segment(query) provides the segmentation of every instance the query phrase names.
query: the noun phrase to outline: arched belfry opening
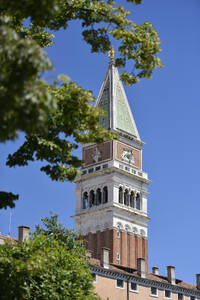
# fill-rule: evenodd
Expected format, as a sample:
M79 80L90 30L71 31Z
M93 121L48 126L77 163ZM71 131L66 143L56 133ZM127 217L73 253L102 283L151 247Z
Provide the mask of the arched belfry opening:
M103 191L103 203L107 203L108 201L108 190L107 186L104 186Z
M123 204L123 189L120 185L119 190L119 203Z
M102 203L102 193L100 188L98 188L96 192L96 204L99 205Z
M86 192L84 192L83 197L83 209L89 208L88 207L88 193Z

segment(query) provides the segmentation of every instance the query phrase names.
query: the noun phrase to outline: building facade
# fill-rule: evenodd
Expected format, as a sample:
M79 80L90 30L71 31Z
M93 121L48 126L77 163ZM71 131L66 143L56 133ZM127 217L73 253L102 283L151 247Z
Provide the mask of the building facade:
M111 58L106 75L99 93L96 105L105 111L105 115L100 118L100 124L105 128L119 135L119 140L107 141L99 145L93 143L82 145L82 157L84 164L81 175L76 178L76 208L74 217L75 223L75 230L86 242L87 248L91 254L91 268L94 278L95 289L102 299L116 300L127 299L152 299L152 297L163 299L193 300L200 299L200 277L197 273L197 286L185 283L175 278L175 270L174 266L168 266L168 277L160 276L157 267L153 268L152 273L148 273L148 249L147 245L148 235L148 223L149 219L147 207L148 197L148 186L150 182L142 167L142 148L144 144L141 140L123 87L120 79L118 71L114 65L114 58Z

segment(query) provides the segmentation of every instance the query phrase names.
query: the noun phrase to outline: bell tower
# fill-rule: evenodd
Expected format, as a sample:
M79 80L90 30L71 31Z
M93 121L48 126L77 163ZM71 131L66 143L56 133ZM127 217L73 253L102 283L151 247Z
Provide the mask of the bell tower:
M142 148L144 143L141 140L121 82L117 68L114 65L114 59L112 54L106 75L100 90L96 105L105 111L106 115L100 118L100 124L104 127L119 135L119 140L107 141L101 144L85 144L82 148L82 158L85 164L82 170L82 174L76 178L76 207L74 219L75 221L75 231L87 240L87 247L93 258L100 259L102 248L108 248L110 252L110 263L129 268L137 268L137 258L144 258L147 265L147 246L148 228L147 224L149 219L147 213L147 187L150 182L147 173L143 172L142 167Z

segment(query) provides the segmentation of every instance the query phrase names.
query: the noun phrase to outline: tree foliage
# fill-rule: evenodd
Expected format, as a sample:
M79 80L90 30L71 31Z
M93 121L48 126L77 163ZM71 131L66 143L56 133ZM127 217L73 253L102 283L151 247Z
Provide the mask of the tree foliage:
M97 295L93 292L93 279L89 267L89 263L86 251L81 241L77 240L76 235L71 231L65 228L57 222L57 216L51 216L51 218L44 218L43 223L44 227L37 226L36 230L29 241L23 242L22 244L18 243L2 245L0 247L0 272L1 300L6 300L10 299L21 300L35 299L40 300L68 300L82 300L86 300L99 299Z
M78 143L83 142L101 142L106 139L110 139L114 137L98 125L98 118L102 115L101 111L93 107L92 103L94 99L91 93L78 86L76 83L68 81L63 77L64 81L59 84L49 85L42 77L43 72L50 71L53 65L43 48L53 45L52 31L56 32L61 28L67 29L71 21L81 21L83 40L91 46L91 52L107 52L111 47L111 41L118 41L118 56L115 60L116 66L126 67L127 61L131 61L133 67L130 72L126 69L121 75L122 80L128 85L136 83L142 78L150 78L154 69L163 66L156 54L161 51L159 38L151 23L145 22L140 26L127 17L131 13L125 10L122 5L117 6L114 1L92 0L22 0L18 1L12 0L0 0L0 67L1 71L0 78L0 142L17 139L19 130L26 133L26 141L17 152L9 156L7 164L12 167L17 165L21 166L27 165L29 161L38 160L46 161L47 165L42 168L53 180L73 180L77 173L77 167L81 167L81 162L76 156L72 154ZM126 0L135 4L141 4L142 0ZM9 203L13 206L12 198L17 196L9 194ZM6 207L5 200L1 207Z
M19 197L19 195L14 195L14 194L1 191L0 192L0 198L1 200L0 205L0 209L4 208L6 209L8 207L12 208L16 205L14 205L14 201L18 199Z
M102 115L102 111L89 104L94 101L94 97L91 97L91 93L79 87L73 82L69 82L66 78L62 76L65 81L61 87L51 87L51 92L57 101L57 109L56 113L49 117L48 128L48 134L31 134L26 136L26 140L22 146L13 155L9 155L7 163L10 167L18 165L21 166L28 165L28 161L40 160L44 160L49 163L40 169L52 178L52 180L57 180L62 181L69 180L73 180L77 173L77 168L82 166L82 161L72 154L72 151L78 147L78 143L87 143L93 141L100 143L106 139L110 139L114 136L110 132L103 128L98 124L99 116ZM73 142L66 139L70 136L73 137Z

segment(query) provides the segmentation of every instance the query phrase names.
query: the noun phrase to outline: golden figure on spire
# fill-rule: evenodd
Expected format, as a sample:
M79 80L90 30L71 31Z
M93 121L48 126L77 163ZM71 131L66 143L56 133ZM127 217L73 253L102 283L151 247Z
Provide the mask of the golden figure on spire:
M109 50L108 55L111 59L114 59L114 56L115 52L113 47Z

